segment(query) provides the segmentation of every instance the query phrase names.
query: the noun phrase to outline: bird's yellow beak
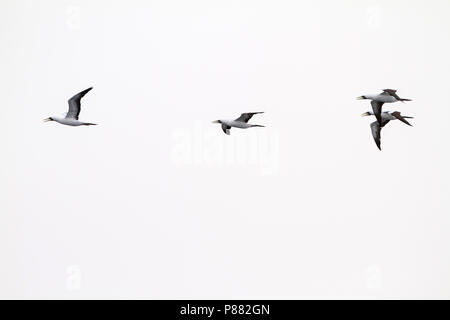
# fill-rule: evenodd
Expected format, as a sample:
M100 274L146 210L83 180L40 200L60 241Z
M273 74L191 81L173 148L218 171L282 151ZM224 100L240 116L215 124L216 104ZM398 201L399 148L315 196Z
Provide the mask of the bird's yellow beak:
M355 99L359 100L363 100L366 98L364 96L360 96Z
M370 114L369 112L364 112L366 113L361 114L362 117L367 116L371 115Z
M218 120L214 120L216 121L212 121L212 123L220 123L220 121Z
M52 121L52 119L51 118L47 118L42 121L47 122Z

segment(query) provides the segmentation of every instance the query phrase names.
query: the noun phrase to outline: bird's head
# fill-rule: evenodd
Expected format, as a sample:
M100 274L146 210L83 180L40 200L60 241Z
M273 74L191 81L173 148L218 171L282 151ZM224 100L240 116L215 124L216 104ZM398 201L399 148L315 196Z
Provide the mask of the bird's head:
M361 115L362 117L367 116L369 116L373 114L370 112L366 112Z
M220 120L214 120L216 121L212 121L212 123L219 123L219 124L223 122Z
M55 120L51 117L45 119L42 121L47 122L53 121Z

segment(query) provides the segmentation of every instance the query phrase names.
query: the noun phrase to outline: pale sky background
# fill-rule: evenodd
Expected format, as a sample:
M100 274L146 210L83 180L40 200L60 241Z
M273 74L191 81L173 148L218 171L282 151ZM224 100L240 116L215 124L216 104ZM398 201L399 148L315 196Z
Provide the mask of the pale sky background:
M121 1L1 0L0 9L1 158L0 163L0 298L11 298L288 299L319 298L450 298L450 136L449 132L450 6L449 0L243 1ZM369 127L371 119L359 116L370 108L369 102L354 99L361 94L376 93L385 88L399 89L399 95L415 101L388 105L384 110L397 110L413 117L413 129L397 121L389 124L382 132L382 153L375 147ZM96 127L69 127L41 120L67 112L67 99L89 86L95 87L83 100L81 119L100 124ZM234 129L227 137L212 120L235 117L247 111L266 111L251 121L268 127L245 130Z

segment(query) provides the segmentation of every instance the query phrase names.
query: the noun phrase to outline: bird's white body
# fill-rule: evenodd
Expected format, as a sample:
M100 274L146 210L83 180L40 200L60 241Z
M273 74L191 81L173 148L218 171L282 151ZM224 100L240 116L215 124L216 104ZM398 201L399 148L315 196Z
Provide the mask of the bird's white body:
M392 103L400 101L393 97L393 96L382 94L376 94L374 95L364 95L363 97L366 99L380 102L387 103Z
M232 120L220 120L222 124L224 124L228 126L237 128L246 129L251 127L254 126L250 124L245 122Z
M86 123L72 118L67 118L51 117L52 120L61 124L71 126L80 126L87 125Z
M397 118L393 116L391 111L385 111L381 113L381 116L382 120L397 120ZM366 112L370 115L374 116L374 113L370 111Z
M383 121L388 121L399 120L399 118L400 114L400 113L393 111L385 111L381 113L381 118ZM363 114L363 116L365 116L369 115L374 116L375 114L371 111L369 111ZM410 117L404 116L405 119L406 118L412 118ZM397 116L394 115L397 113ZM401 120L403 117L400 118Z

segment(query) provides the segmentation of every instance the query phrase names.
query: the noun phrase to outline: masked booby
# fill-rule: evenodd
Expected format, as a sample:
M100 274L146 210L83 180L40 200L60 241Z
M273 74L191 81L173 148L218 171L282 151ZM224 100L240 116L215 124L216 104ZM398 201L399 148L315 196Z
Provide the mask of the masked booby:
M265 112L254 112L252 113L244 113L238 118L234 120L217 120L212 122L221 124L223 130L225 134L230 135L230 129L233 127L238 128L245 129L253 127L265 127L261 125L258 125L248 124L248 121L256 114L261 114Z
M89 126L97 124L79 121L79 116L81 109L81 100L89 91L93 89L92 87L81 92L70 98L68 102L69 106L69 110L64 118L60 117L50 117L44 120L46 122L50 121L54 121L64 125L73 126Z
M387 111L381 113L381 118L382 120L381 125L378 120L370 124L371 128L371 129L374 140L380 151L381 149L381 129L388 123L392 120L399 120L406 124L410 126L413 126L405 119L413 119L413 117L405 116L401 115L401 113L397 111ZM374 115L374 113L369 111L362 114L362 116L367 116Z

